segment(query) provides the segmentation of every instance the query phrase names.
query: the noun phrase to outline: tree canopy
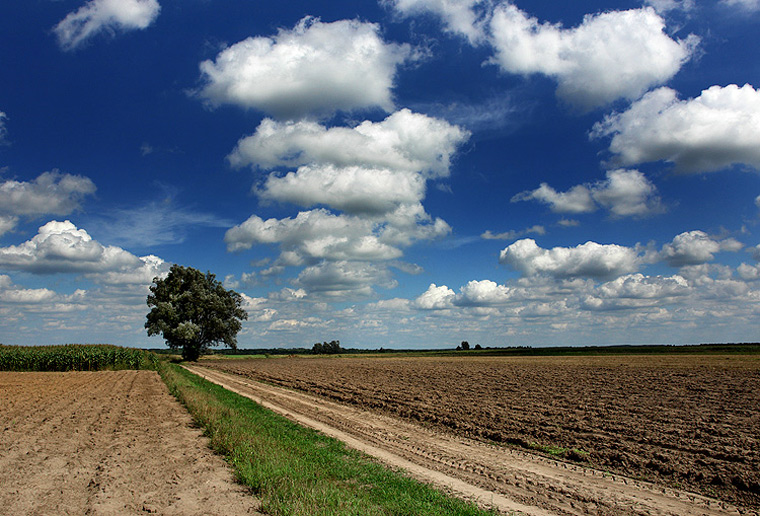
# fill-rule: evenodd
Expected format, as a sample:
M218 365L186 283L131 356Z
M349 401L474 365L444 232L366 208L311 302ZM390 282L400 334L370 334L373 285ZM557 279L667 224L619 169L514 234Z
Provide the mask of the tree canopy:
M237 345L236 335L242 327L241 321L247 319L247 313L241 308L242 296L235 291L225 289L211 272L204 274L197 269L174 264L166 278L154 278L146 303L151 309L147 316L146 328L149 336L161 334L170 348L174 350L182 349L182 359L195 361L212 346L224 344L236 350Z

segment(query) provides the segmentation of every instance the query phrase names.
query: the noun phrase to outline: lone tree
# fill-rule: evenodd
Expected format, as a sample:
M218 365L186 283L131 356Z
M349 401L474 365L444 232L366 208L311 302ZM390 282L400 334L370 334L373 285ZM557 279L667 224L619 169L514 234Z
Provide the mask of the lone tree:
M181 348L183 359L195 361L212 346L222 343L233 349L237 347L236 335L242 327L241 320L247 319L247 313L241 308L242 296L232 290L226 290L220 282L215 279L215 275L207 271L205 275L196 269L174 264L165 279L154 278L147 299L147 304L151 309L147 316L146 328L149 336L161 334L170 348L176 350Z

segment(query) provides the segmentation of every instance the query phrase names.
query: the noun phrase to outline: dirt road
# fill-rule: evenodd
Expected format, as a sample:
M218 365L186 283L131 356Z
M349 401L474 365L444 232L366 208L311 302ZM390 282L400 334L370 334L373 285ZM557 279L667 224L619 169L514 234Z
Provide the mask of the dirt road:
M726 515L751 514L729 504L687 492L657 486L647 483L533 455L522 451L436 431L398 419L337 403L318 397L257 382L247 378L201 367L188 367L191 371L253 400L300 423L322 431L393 466L409 470L413 476L502 511L534 515Z
M258 502L233 480L231 471L221 458L212 453L198 429L192 428L190 416L170 394L157 374L149 371L117 371L113 372L25 373L0 372L0 513L11 515L121 515L153 513L167 515L257 515Z

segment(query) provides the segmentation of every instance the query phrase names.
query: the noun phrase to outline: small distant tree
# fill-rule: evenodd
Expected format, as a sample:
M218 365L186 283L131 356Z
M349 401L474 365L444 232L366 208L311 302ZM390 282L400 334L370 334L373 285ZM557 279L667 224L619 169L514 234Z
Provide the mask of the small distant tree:
M148 305L151 309L147 316L146 328L149 336L161 334L172 351L181 349L183 359L195 361L212 346L224 344L233 349L237 347L236 335L242 327L241 321L247 319L247 313L241 308L242 296L233 290L226 290L211 272L204 274L196 269L174 264L166 278L154 278L147 300Z
M482 348L480 344L476 344L474 348L476 350L482 350Z
M461 345L461 350L462 350L466 351L470 349L470 345L468 341L462 341L460 347Z
M337 354L343 351L338 340L334 340L330 342L316 343L312 348L312 353L317 354Z

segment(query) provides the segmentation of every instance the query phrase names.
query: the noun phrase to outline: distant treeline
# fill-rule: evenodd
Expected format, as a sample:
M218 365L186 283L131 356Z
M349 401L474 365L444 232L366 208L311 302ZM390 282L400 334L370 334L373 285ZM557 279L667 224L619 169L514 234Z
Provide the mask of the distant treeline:
M719 354L723 353L756 354L760 353L760 343L707 343L692 345L620 345L575 347L571 346L541 347L520 346L516 347L483 347L479 349L460 350L450 349L421 350L417 349L370 349L340 348L340 354L397 354L408 355L461 356L465 355L482 356L552 356L650 354ZM302 355L317 354L314 348L279 348L233 349L214 350L214 354L223 355Z

